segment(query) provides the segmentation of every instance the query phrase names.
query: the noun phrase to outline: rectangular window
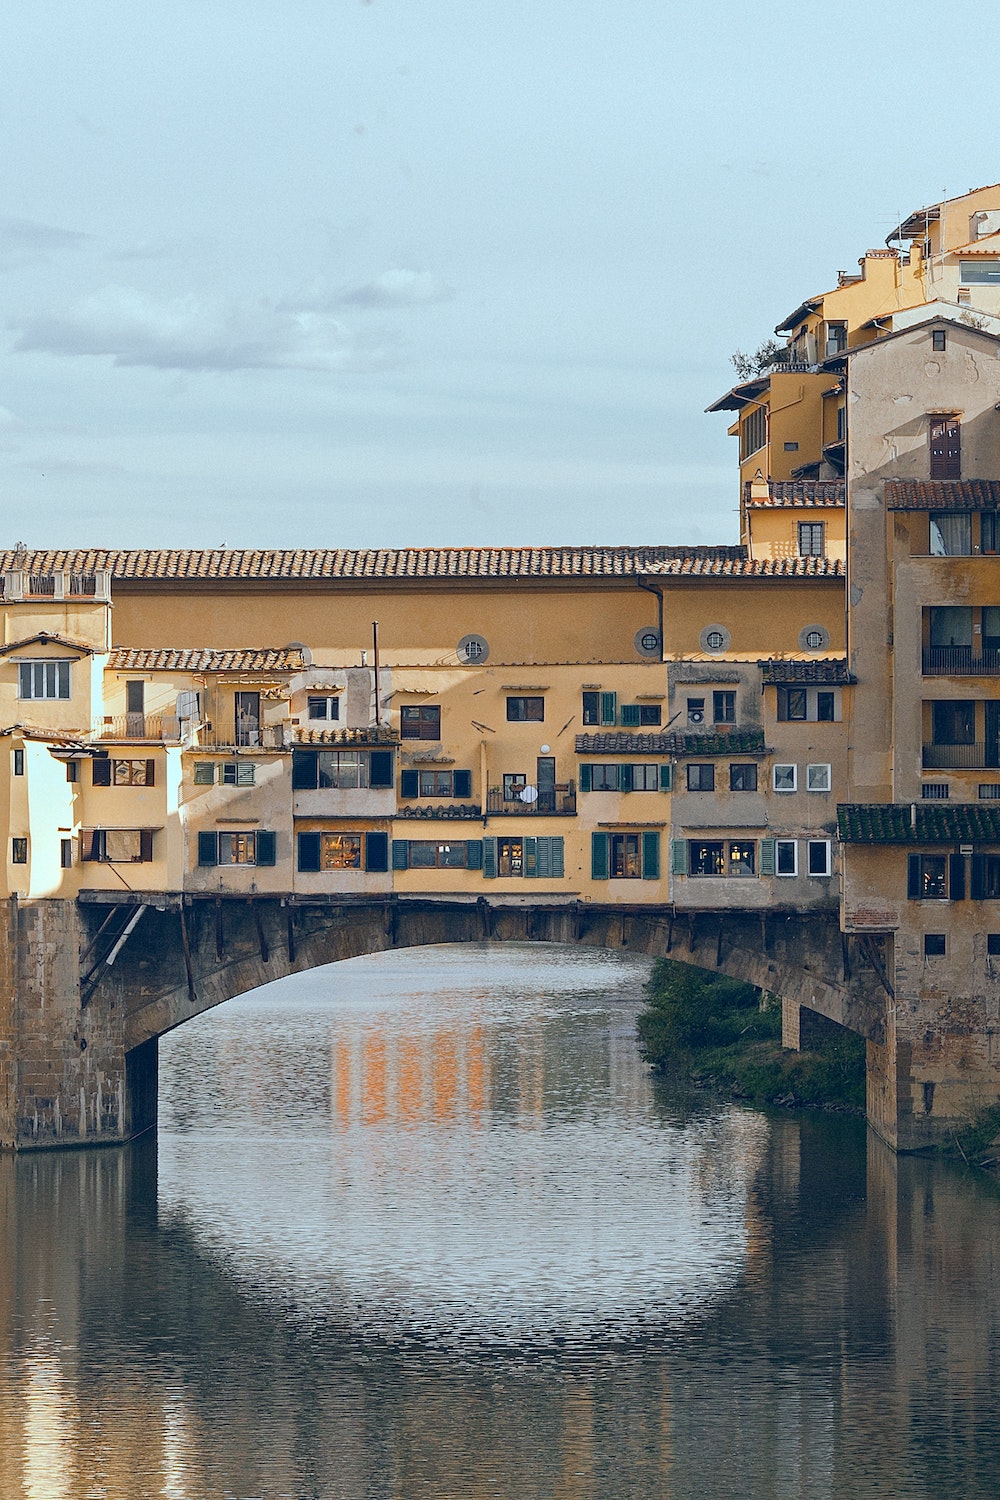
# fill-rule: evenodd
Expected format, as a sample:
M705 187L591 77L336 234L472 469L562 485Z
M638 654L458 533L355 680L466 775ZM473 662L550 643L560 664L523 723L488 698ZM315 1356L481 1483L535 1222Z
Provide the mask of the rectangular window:
M388 871L388 835L380 830L364 834L325 830L320 832L300 832L297 837L298 857L298 871L305 873L321 873L364 868L375 873ZM260 843L258 839L257 863L274 863L273 859L262 859ZM263 834L262 838L273 840L274 834ZM208 838L211 843L214 836L209 833ZM211 856L214 852L210 847L207 852Z
M923 949L925 957L938 956L946 956L946 935L929 933L924 935Z
M610 869L610 878L641 878L642 873L641 862L641 842L639 834L610 834L609 839Z
M793 764L776 764L773 768L773 788L775 792L784 793L791 793L797 791L797 767Z
M73 864L73 842L71 838L62 838L60 841L60 865L62 869L71 868Z
M775 874L782 877L795 877L798 873L798 845L796 840L784 839L777 839L775 843Z
M362 861L362 838L360 834L336 832L323 832L320 836L320 868L324 871L351 869L360 869Z
M727 851L727 872L730 877L750 877L756 874L756 843L752 841L729 841Z
M831 791L831 766L827 764L809 764L807 768L807 780L806 787L808 792L825 793Z
M713 694L713 719L716 724L730 724L736 722L736 692L731 690L715 690Z
M807 845L807 867L809 876L816 877L822 877L831 875L831 845L829 840L808 840Z
M836 700L834 692L826 690L817 690L816 697L817 715L817 722L834 722L835 716L835 706Z
M989 933L987 936L987 955L992 957L996 956L1000 956L1000 933Z
M112 770L112 784L117 787L124 786L145 786L153 784L155 772L151 775L155 762L144 759L134 759L120 760L116 759L111 762Z
M524 840L520 838L506 838L498 837L497 842L497 869L499 877L519 877L524 875Z
M1000 855L975 855L972 861L972 879L971 892L973 899L1000 900Z
M948 783L924 783L921 788L922 800L948 800L950 791Z
M80 766L80 762L75 760L66 761L66 778L67 782L74 783L78 782L80 778L79 774Z
M411 868L431 868L448 869L467 868L467 843L463 840L444 842L410 840L409 845L409 864Z
M932 743L936 745L970 745L975 743L975 700L935 700L932 705Z
M660 787L659 765L655 764L635 764L627 768L631 775L631 791L658 791Z
M998 522L1000 518L996 512L982 512L980 516L980 551L985 554L996 554L1000 549L1000 526Z
M932 330L932 352L945 352L947 347L946 342L946 330L942 329Z
M600 691L582 691L582 721L583 725L595 726L600 724Z
M945 855L910 854L908 858L908 899L946 899L948 894L947 875L947 859Z
M688 697L687 702L687 721L689 725L703 725L705 718L705 697Z
M292 758L292 785L295 790L319 789L324 790L374 789L391 788L393 784L393 751L318 750L314 751L295 749Z
M108 829L84 831L81 837L81 858L83 862L132 863L147 862L153 859L153 830Z
M833 722L840 719L838 691L781 685L777 690L777 717L779 722Z
M815 556L822 557L825 553L824 530L824 523L808 522L799 522L797 526L798 538L798 556Z
M25 767L24 748L15 748L13 751L13 776L23 776Z
M966 512L939 512L931 514L929 522L930 542L930 556L968 556L972 554L972 521L971 514Z
M253 761L223 762L221 780L223 785L250 786L255 785L255 776L256 766Z
M767 441L767 407L758 405L747 413L740 427L741 460L764 447Z
M256 864L256 833L249 831L243 832L227 832L218 834L218 864L223 865L249 865Z
M713 763L696 763L687 765L687 790L692 791L714 791L715 785L715 768Z
M337 721L340 717L340 701L339 696L329 695L307 695L307 715L310 721Z
M978 784L978 796L980 800L1000 800L1000 783Z
M440 729L441 710L439 705L421 705L417 706L403 706L400 711L400 734L402 739L439 740L441 736Z
M61 659L25 661L19 663L19 695L20 699L70 699L70 660Z
M619 787L619 766L615 764L595 764L590 767L591 777L591 791L617 791Z
M28 861L28 839L23 837L14 837L11 842L11 859L13 864L26 864Z
M691 876L706 877L723 877L726 872L726 844L722 841L693 841L689 842L689 872Z
M662 718L662 710L660 704L626 704L621 706L621 725L628 728L651 727L660 726Z
M508 722L542 722L544 718L544 696L508 696L506 702L506 716Z
M449 771L435 770L420 770L418 774L418 795L422 797L451 797L453 793L453 773Z
M758 770L756 763L732 763L729 768L731 791L756 791L758 782L757 778Z
M960 260L960 281L965 286L979 285L1000 287L1000 258L982 257L975 259Z
M805 688L788 688L784 690L785 712L783 716L779 713L779 719L783 717L786 721L803 722L807 720L807 693Z

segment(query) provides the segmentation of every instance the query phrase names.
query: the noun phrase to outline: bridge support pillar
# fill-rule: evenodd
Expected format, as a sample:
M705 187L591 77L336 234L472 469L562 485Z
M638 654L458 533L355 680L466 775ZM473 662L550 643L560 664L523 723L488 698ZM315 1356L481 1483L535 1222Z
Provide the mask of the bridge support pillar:
M141 1056L125 1058L122 1004L109 997L83 1005L80 980L82 930L76 902L68 900L19 901L11 898L0 939L0 1147L17 1150L121 1142L155 1122L155 1050L137 1049Z
M793 1000L782 998L782 1047L787 1050L796 1051L801 1050L801 1006Z

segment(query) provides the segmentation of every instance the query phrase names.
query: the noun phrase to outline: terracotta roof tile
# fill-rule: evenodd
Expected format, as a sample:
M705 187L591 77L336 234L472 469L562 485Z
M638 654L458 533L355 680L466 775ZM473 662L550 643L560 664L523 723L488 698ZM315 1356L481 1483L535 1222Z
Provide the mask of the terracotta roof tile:
M985 510L1000 507L1000 480L977 479L959 480L896 480L884 480L885 501L888 510Z
M846 503L846 483L841 479L832 481L804 480L792 482L769 481L767 496L752 496L749 481L745 486L745 503L752 508L843 508Z
M901 844L975 842L1000 843L1000 808L987 807L972 803L949 806L937 803L911 804L843 804L837 807L838 827L841 840L846 843Z
M760 662L764 684L830 684L849 685L857 683L856 677L850 673L846 659L841 658L812 660L770 660Z
M765 747L762 732L755 730L735 730L729 732L690 734L679 733L639 734L624 732L613 732L577 735L575 739L576 754L627 754L697 756L763 753Z
M743 546L593 546L589 547L387 549L358 551L326 549L294 550L56 550L0 553L0 573L16 567L30 573L110 571L119 581L272 580L333 581L419 579L585 578L654 576L669 577L841 577L842 565L820 557L750 561Z
M255 671L259 672L292 671L302 668L303 658L300 650L291 648L267 649L242 648L238 649L147 649L117 648L110 653L108 665L112 669L122 671L225 672L230 671Z

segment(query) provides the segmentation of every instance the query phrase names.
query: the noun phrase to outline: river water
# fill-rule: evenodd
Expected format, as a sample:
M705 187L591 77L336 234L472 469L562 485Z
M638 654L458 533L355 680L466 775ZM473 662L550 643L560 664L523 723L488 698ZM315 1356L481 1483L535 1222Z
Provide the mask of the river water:
M272 985L188 1024L162 1043L160 1137L125 1151L59 1153L0 1160L0 1500L409 1500L753 1497L757 1500L935 1500L1000 1494L1000 1193L991 1181L941 1163L894 1158L852 1118L765 1114L662 1085L641 1064L633 1033L647 965L630 957L535 945L410 951L352 961Z

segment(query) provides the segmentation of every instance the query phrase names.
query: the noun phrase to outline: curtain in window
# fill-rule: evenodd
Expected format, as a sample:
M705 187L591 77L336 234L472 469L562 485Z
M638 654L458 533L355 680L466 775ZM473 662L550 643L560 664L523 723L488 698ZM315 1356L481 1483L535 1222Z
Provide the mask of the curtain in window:
M942 556L971 555L972 549L971 536L971 515L967 513L940 513L930 517L930 555Z

